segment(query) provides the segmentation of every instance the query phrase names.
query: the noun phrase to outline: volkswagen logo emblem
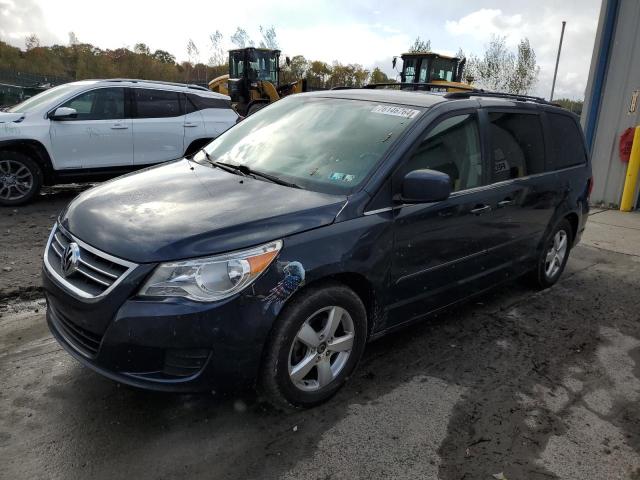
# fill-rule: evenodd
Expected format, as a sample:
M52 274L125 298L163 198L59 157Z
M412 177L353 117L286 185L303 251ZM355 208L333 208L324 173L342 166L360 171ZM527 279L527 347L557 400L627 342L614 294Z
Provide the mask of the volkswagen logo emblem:
M74 242L70 242L64 250L61 261L61 269L64 276L67 277L74 273L78 269L78 265L80 260L80 251L79 246Z

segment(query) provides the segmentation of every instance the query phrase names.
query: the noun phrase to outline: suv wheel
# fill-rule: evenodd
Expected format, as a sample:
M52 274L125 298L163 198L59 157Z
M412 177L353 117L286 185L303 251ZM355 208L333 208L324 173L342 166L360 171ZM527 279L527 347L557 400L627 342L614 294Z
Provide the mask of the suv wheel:
M573 238L572 232L572 228L568 220L564 219L551 233L546 239L538 260L536 269L531 274L531 279L537 288L547 288L555 284L560 277L567 263Z
M321 288L308 290L287 305L277 320L269 340L262 368L261 379L262 387L273 404L287 408L299 408L312 407L325 401L339 390L356 367L365 347L367 333L366 311L359 297L347 287L337 284L332 284Z
M29 157L19 152L7 151L2 151L0 154L0 205L19 205L27 202L33 198L39 191L42 184L42 171L36 162Z

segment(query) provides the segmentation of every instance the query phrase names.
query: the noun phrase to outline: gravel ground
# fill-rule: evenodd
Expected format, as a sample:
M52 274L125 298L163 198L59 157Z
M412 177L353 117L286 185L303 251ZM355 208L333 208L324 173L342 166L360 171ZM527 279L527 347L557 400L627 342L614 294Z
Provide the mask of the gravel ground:
M90 185L72 185L45 189L34 202L24 206L12 207L0 207L0 240L2 247L0 251L0 301L15 298L27 299L40 297L40 270L42 262L42 254L49 234L57 216L64 207L82 190Z
M506 479L640 479L640 295L640 257L583 246L575 248L559 285L537 293L518 282L369 345L359 369L346 387L331 402L309 411L285 414L273 410L250 392L240 396L158 394L125 387L105 379L78 365L54 342L45 325L43 304L34 288L42 247L53 219L71 193L50 201L45 199L12 215L3 213L2 231L15 230L9 258L32 260L21 273L11 270L13 285L3 284L4 299L0 304L0 478L19 479L205 478L209 479L268 478L305 479L372 478L417 479L491 479L502 473Z

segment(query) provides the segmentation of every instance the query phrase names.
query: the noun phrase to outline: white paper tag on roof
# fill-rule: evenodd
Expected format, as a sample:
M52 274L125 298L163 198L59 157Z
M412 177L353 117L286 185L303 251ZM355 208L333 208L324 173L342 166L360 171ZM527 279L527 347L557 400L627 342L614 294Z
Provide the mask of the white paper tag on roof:
M418 110L408 108L393 106L383 105L379 105L372 109L372 113L377 113L402 117L412 119L421 112Z

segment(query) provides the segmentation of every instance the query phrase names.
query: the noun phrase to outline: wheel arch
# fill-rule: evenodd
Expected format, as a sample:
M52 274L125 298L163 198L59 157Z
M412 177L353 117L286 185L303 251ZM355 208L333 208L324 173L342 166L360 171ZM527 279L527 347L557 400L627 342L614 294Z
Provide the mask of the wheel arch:
M292 295L287 300L278 314L282 311L286 305L300 294L313 288L322 288L325 286L338 283L352 290L360 299L365 307L367 322L367 339L375 331L375 327L379 322L381 314L381 309L375 289L372 283L363 274L354 272L339 272L316 278L306 284Z
M572 228L572 242L575 242L577 236L579 223L579 217L575 212L571 212L567 214L563 217L563 218L568 220Z
M43 173L43 185L52 185L55 181L55 174L51 158L45 146L37 140L25 139L19 140L10 140L0 142L0 151L15 151L31 157L41 168Z

